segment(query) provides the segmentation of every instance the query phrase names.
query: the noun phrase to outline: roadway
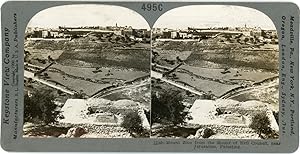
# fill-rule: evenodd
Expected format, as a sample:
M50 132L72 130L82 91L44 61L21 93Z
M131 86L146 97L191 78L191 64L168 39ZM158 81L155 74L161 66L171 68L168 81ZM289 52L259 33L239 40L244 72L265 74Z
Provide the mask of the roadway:
M141 84L137 84L122 86L110 89L106 91L100 93L93 96L91 97L94 98L99 98L107 96L114 93L124 91L130 89L132 89L143 86L150 84L148 81L144 81L146 82L142 82Z
M74 95L75 93L75 92L68 90L62 87L58 86L57 85L42 79L38 79L40 78L34 76L34 73L24 70L24 77L29 78L31 78L33 80L48 86L61 91L69 94Z
M175 86L182 89L186 90L197 95L202 96L203 94L203 92L200 92L198 91L185 86L177 83L173 81L167 79L163 77L163 75L161 73L151 70L151 77L158 79L160 79L160 80Z
M262 90L277 86L279 84L276 82L271 82L266 84L260 85L255 85L247 87L240 89L237 90L227 94L221 97L221 99L230 99L243 94L249 93L253 91Z
M271 82L263 85L254 85L242 88L229 93L224 95L224 96L219 97L222 99L230 99L237 96L245 93L249 93L249 92L257 90L261 90L276 86L279 83L273 82ZM203 92L198 91L189 87L185 86L181 84L176 83L175 81L169 80L163 77L163 74L152 70L151 73L151 77L155 78L175 86L182 89L186 90L192 93L196 94L200 96L203 95Z

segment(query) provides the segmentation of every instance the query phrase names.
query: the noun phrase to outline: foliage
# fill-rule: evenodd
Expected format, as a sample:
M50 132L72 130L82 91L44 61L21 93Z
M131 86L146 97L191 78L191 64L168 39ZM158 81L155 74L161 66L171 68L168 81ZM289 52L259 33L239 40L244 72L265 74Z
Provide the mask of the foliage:
M128 113L124 116L123 120L124 119L122 123L121 124L122 128L123 127L131 133L134 133L132 132L139 134L143 132L142 121L138 113L139 112L133 111Z
M210 100L214 100L214 94L213 96L212 91L208 91L208 93L205 93L202 95L202 99Z
M209 128L205 128L203 131L203 136L201 137L206 138L208 138L216 133L211 129Z
M188 114L188 112L184 111L185 107L182 102L183 98L179 91L164 90L163 93L152 93L152 99L151 106L152 110L151 117L151 124L156 122L159 123L169 122L175 125L179 124L184 123L185 119Z
M262 133L266 134L268 132L270 124L270 121L267 115L265 114L267 113L262 112L260 113L258 113L252 117L252 121L250 125L250 128L254 129L259 135L260 137Z
M49 90L42 89L38 91L33 91L32 94L25 94L24 99L24 121L27 122L37 122L35 121L41 122L47 124L51 123L56 122L56 118L59 113L59 112L55 110L57 106L53 101L54 99L54 95L50 93L52 92Z
M83 91L84 90L80 90L79 92L74 93L73 98L76 99L83 99L87 96L86 95Z
M245 44L246 43L250 40L247 36L245 39L244 39Z

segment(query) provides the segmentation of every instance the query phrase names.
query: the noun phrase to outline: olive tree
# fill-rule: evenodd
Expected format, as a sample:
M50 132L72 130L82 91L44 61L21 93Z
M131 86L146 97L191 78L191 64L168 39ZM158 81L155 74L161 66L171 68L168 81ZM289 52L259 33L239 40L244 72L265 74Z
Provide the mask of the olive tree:
M122 128L123 127L131 133L133 133L133 132L138 134L142 133L143 130L141 117L139 115L137 111L132 111L128 113L123 117L123 122L121 124Z
M56 122L56 118L59 113L59 112L55 110L58 106L53 102L55 97L54 96L51 92L50 90L41 89L39 90L34 91L30 94L25 94L24 99L24 121L27 122L35 122L37 121L46 124Z
M269 125L270 127L270 121L266 113L264 112L263 112L255 114L252 118L252 121L250 125L250 128L254 129L259 135L261 138L261 134L264 133L264 134L268 132L270 128Z
M182 102L183 100L182 94L181 96L180 91L168 90L163 90L163 92L157 93L152 93L151 110L151 124L156 122L159 123L171 122L174 125L180 124L184 122L188 113L189 112L185 111L184 112L185 106Z

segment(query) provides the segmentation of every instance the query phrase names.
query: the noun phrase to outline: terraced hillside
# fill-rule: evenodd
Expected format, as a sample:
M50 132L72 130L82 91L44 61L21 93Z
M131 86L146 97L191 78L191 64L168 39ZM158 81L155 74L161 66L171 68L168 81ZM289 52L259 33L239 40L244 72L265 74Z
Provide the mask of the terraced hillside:
M54 59L59 63L63 65L71 66L88 67L114 67L128 69L135 69L140 71L149 72L150 56L150 44L143 43L139 43L131 40L122 39L116 36L104 36L100 37L96 35L90 34L88 36L81 38L77 38L70 40L61 40L57 41L53 40L38 40L34 41L30 40L25 42L25 51L29 51L29 54L25 61L29 61L34 64L42 65L46 63L48 59L46 58L49 56ZM116 42L117 38L121 39Z
M178 56L182 60L184 60L187 65L199 67L216 68L224 68L229 67L236 68L255 69L259 69L265 71L278 72L278 60L279 56L278 51L278 45L268 44L258 44L237 42L232 40L230 41L224 41L223 36L217 37L199 41L179 42L181 41L157 42L153 43L155 50L158 54L157 61L155 61L159 64L168 65L176 65L175 57L168 58L168 55L174 55Z
M251 36L245 36L239 34L239 36L230 36L220 35L213 37L200 40L178 40L160 41L158 40L153 43L152 72L151 71L152 79L156 81L152 93L157 94L170 92L175 89L190 95L181 94L184 99L181 103L185 105L184 111L189 110L188 115L184 117L186 121L176 126L161 122L154 123L152 126L152 137L183 138L216 138L220 139L239 138L255 139L268 138L278 138L278 119L277 115L279 110L279 53L278 45L273 43L251 39ZM271 120L271 132L268 137L262 137L249 127L252 117L261 112L266 112ZM190 99L190 96L197 96L197 99ZM202 137L205 133L209 132L212 134ZM196 104L197 102L209 102L205 103ZM185 100L191 100L188 104ZM245 104L250 104L242 108ZM261 110L263 105L264 111ZM233 106L230 102L234 102ZM254 106L258 104L262 106ZM243 111L247 111L246 115Z
M149 75L150 53L150 44L148 43L138 42L127 37L111 34L104 34L102 35L90 33L85 36L73 38L69 40L49 40L45 39L39 40L29 40L25 42L25 61L28 65L24 66L26 70L31 71L29 65L32 65L34 71L36 72L44 68L54 62L40 77L52 83L62 85L71 90L84 93L90 96L102 89L112 86L119 86L128 81L131 81Z

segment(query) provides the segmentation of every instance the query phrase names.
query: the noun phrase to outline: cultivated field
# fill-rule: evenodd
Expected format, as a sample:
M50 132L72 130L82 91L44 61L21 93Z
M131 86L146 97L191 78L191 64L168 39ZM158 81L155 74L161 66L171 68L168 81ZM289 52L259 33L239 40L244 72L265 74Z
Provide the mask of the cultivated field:
M242 41L250 38L243 35L235 36L217 35L219 36L198 40L181 41L177 40L161 41L157 40L153 42L152 72L156 88L152 88L152 93L159 95L161 92L172 91L182 89L181 96L186 100L190 100L188 104L182 103L186 105L184 111L189 110L188 116L186 116L185 122L173 127L168 123L154 123L151 130L153 137L188 138L203 138L203 130L215 132L210 138L219 138L223 139L234 138L258 139L263 137L256 134L254 130L249 127L253 116L261 112L267 112L272 125L272 130L275 131L272 138L278 138L278 133L277 114L279 110L279 92L278 88L279 82L279 50L277 44L265 43L254 41ZM197 99L191 99L191 96L197 96Z
M116 36L99 36L95 34L90 34L86 36L68 40L29 40L25 42L25 50L27 54L25 57L25 62L39 67L44 68L54 61L56 62L43 72L47 75L41 77L46 80L60 85L64 85L67 88L78 92L82 92L90 96L94 94L101 89L122 84L129 81L149 75L150 53L149 44L139 43L130 40L122 39L118 42L116 40Z
M32 98L31 94L35 91L41 91L45 88L51 91L55 100L47 101L51 106L58 105L55 110L50 113L60 113L55 117L55 122L45 125L30 119L24 125L24 137L55 137L68 138L72 137L91 138L129 138L142 136L145 137L149 136L148 131L149 127L150 97L150 44L136 41L123 36L112 34L98 34L90 33L85 36L79 36L68 39L42 39L38 40L30 39L25 41L24 59L25 65L25 92L28 99ZM122 126L123 117L132 112L137 112L141 118L143 126L141 126L144 134L134 135ZM42 102L37 102L38 107L44 104ZM93 100L93 103L86 100Z

